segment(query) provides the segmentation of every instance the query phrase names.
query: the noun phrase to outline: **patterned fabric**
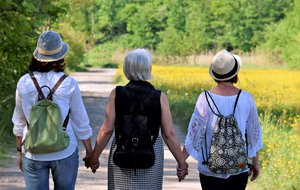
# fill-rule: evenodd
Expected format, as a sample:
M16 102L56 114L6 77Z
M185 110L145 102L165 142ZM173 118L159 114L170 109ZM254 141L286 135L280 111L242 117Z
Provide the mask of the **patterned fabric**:
M190 120L187 136L185 140L185 147L188 151L190 155L194 158L199 161L201 161L202 158L200 154L198 153L201 153L202 142L204 141L204 135L206 128L206 122L201 118L195 114L193 113Z
M117 166L113 163L112 155L116 148L115 137L113 140L110 151L108 163L108 190L158 190L162 189L163 176L164 154L163 144L161 136L159 135L154 145L155 155L156 157L154 166L148 169L136 169L136 176L133 169L129 169L121 168Z
M220 173L229 174L233 174L244 171L247 167L247 153L245 145L245 141L244 141L236 120L233 115L226 117L219 117L214 128L212 140L210 148L210 152L208 162L209 168L214 172L220 174Z

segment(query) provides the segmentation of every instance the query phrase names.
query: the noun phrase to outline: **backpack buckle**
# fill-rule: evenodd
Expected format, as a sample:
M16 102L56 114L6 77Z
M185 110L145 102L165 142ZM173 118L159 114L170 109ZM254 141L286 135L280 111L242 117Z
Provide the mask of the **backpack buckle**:
M134 146L138 146L139 139L135 137L136 138L132 138L133 147Z

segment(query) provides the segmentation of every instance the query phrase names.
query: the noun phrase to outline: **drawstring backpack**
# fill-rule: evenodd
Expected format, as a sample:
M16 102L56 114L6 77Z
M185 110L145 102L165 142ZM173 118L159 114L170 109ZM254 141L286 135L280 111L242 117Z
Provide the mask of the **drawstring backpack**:
M238 123L234 115L239 97L242 90L239 90L235 102L234 106L233 113L228 116L225 116L221 114L212 97L209 92L205 91L205 96L208 103L209 107L213 114L217 116L217 120L213 130L213 132L209 154L209 156L207 152L206 133L205 134L205 144L206 156L208 159L204 159L203 146L202 148L203 164L208 166L211 171L218 174L232 174L241 172L247 169L248 165L247 137L245 142L243 138L242 139L242 134L238 126ZM209 96L216 109L217 113L213 110L208 99Z

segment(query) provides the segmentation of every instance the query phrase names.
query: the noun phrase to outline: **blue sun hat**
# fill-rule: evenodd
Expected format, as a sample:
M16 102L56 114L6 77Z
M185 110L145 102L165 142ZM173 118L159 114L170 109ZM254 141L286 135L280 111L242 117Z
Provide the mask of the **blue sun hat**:
M52 30L49 30L45 31L40 35L38 40L36 49L34 50L33 55L38 61L45 62L51 62L59 60L63 58L67 53L69 48L68 44L62 41L60 34Z

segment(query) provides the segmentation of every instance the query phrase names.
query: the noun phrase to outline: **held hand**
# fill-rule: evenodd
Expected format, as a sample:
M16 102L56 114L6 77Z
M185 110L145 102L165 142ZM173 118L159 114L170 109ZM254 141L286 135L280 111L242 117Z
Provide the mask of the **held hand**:
M188 165L185 161L183 164L178 164L177 169L177 175L180 183L182 179L184 179L187 174L188 176Z
M83 159L83 160L85 163L85 167L88 168L92 165L90 163L91 157L90 153L89 155L87 154Z
M253 168L252 170L249 170L249 176L251 176L252 174L251 181L257 180L256 179L258 176L260 172L260 168L259 164L255 164L254 163Z
M93 164L91 167L93 173L95 173L98 168L99 168L100 164L99 160L98 160L94 163Z
M93 173L95 173L98 168L99 168L100 164L99 160L97 158L95 161L92 159L92 155L90 154L91 155L86 155L83 159L83 160L85 163L86 168L90 168L89 167L91 168Z

